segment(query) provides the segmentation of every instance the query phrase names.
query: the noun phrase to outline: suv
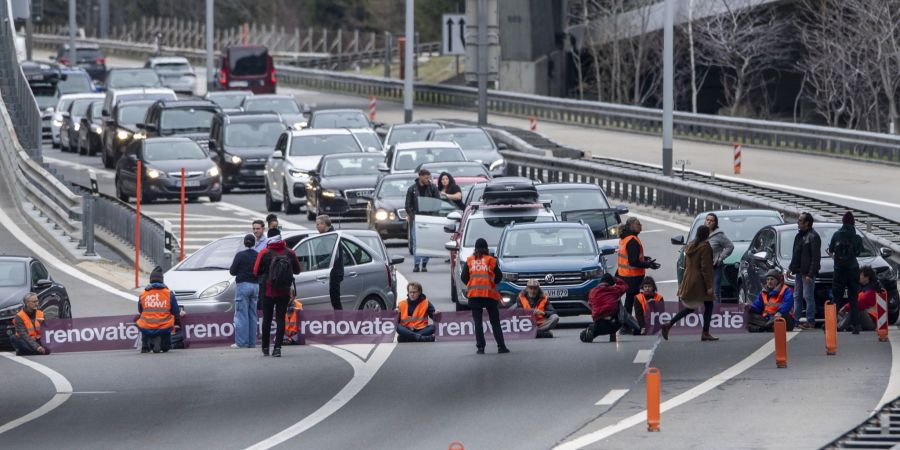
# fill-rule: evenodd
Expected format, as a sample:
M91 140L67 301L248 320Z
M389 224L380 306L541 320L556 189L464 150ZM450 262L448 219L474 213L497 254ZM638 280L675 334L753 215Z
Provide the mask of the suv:
M222 110L219 106L209 100L157 100L148 110L144 121L137 127L142 129L147 137L170 136L182 136L190 138L199 144L204 150L208 150L208 144L213 117Z
M147 88L157 88L163 86L159 77L155 71L151 69L139 68L115 68L108 71L104 82L106 89Z
M322 156L328 154L363 152L362 146L352 133L345 129L306 129L288 131L281 134L271 155L265 165L266 205L267 211L278 211L284 204L284 209L287 214L296 214L306 202L306 184L310 182L309 171L314 170Z
M312 112L309 120L308 127L311 128L377 128L384 125L381 123L370 121L363 111L355 109L322 109Z
M56 56L56 60L59 64L82 68L90 75L91 80L103 80L107 71L105 58L102 53L100 48L97 44L89 43L75 43L76 59L73 64L70 60L70 48L68 43L64 43L59 48Z
M530 278L538 280L554 309L562 316L578 315L590 313L588 294L599 283L599 279L606 271L606 256L616 253L616 246L606 246L599 248L589 225L583 223L559 222L555 223L514 223L506 227L502 233L496 251L498 266L503 274L503 281L497 285L503 306L513 305L519 292L525 289L525 285Z
M222 50L222 56L214 84L218 90L249 90L256 94L275 93L277 81L275 67L266 47L255 45L231 45Z
M261 188L265 186L264 175L266 159L271 155L279 137L286 129L279 115L263 113L219 113L213 119L209 137L209 148L212 159L218 163L223 177L223 188L226 193L234 188Z
M104 126L102 136L102 161L105 168L113 168L123 153L126 146L134 140L144 139L146 135L137 128L137 124L143 122L147 111L155 100L133 100L118 102L115 106L110 117L104 119Z
M196 89L197 82L197 78L193 68L185 57L153 57L146 62L144 67L152 69L157 73L163 86L171 88L176 92L192 95Z
M390 173L413 173L422 164L436 162L463 162L467 160L463 152L455 143L449 142L409 142L411 143L395 144L389 148L385 158L385 164L379 167L379 171Z

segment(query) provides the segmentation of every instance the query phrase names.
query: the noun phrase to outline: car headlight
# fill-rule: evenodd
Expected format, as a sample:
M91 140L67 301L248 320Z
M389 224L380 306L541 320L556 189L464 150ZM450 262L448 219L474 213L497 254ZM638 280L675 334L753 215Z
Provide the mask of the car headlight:
M236 165L241 163L242 159L237 155L227 155L226 157L231 163Z
M207 175L211 177L215 177L219 175L219 171L218 167L214 166L207 171Z
M291 177L304 179L308 178L308 174L307 171L299 169L291 168L288 171Z
M162 174L163 173L158 170L153 168L149 168L147 171L147 176L152 179L154 179L159 178Z
M141 131L138 132L133 134L132 138L135 140L139 140L144 139L148 136L147 135L145 132Z
M22 307L22 304L17 304L0 310L0 318L5 318L15 316Z
M80 131L81 125L80 123L76 122L73 125L74 132L75 131Z
M132 133L128 131L124 130L118 130L116 134L116 138L121 141L128 139L132 136Z
M504 166L506 161L502 158L501 158L489 164L489 170L492 171L496 170Z
M507 305L511 303L512 301L512 297L508 295L504 294L502 295L501 296L501 300L504 305Z
M608 228L607 233L608 237L613 238L618 236L619 229L619 225L615 225Z
M199 298L205 298L217 296L225 291L229 285L230 281L224 281L215 284L206 289L200 294Z
M52 122L53 126L57 127L61 127L62 123L62 121L57 119L54 119Z
M595 279L593 278L598 278L602 275L602 271L599 267L594 269L584 270L582 272L582 277L584 280Z
M505 281L514 282L518 280L518 273L507 272L503 272L503 280Z
M375 219L378 221L384 221L388 219L389 215L388 211L387 211L383 209L378 209L375 214Z
M292 125L292 128L295 130L301 130L307 127L307 122L303 121L299 122L297 122Z
M406 210L401 208L397 210L397 217L398 217L403 220L406 220L407 215Z
M330 198L334 198L340 195L337 191L323 190L321 194L323 197Z
M102 134L103 128L100 126L96 126L93 130L95 134L99 134L98 135Z

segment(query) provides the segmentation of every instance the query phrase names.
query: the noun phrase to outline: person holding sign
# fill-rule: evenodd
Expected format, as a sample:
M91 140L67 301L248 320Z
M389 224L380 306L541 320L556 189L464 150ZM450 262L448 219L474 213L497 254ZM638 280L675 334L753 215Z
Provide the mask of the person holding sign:
M399 314L399 323L397 327L398 342L434 342L435 325L429 325L429 319L434 320L435 309L423 293L421 284L417 282L410 282L407 287L408 297L397 304L397 310Z

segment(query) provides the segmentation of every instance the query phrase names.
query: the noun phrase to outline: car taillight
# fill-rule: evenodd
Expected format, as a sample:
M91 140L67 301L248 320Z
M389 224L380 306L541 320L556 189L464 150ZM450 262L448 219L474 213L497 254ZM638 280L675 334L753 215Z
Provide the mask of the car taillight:
M219 81L222 86L227 86L228 81L227 80L227 74L225 69L223 68L220 72Z
M105 58L98 58L94 60L95 64L105 64Z
M60 64L64 65L68 65L69 63L69 62L68 58L59 58L58 60Z
M275 85L277 81L276 70L273 68L271 72L270 84Z

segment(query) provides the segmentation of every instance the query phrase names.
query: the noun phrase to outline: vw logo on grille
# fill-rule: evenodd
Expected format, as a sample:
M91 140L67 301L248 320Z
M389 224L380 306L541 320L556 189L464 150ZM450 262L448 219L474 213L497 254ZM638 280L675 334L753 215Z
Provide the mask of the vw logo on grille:
M554 283L555 279L554 275L549 273L545 275L544 280L546 283L550 284Z

